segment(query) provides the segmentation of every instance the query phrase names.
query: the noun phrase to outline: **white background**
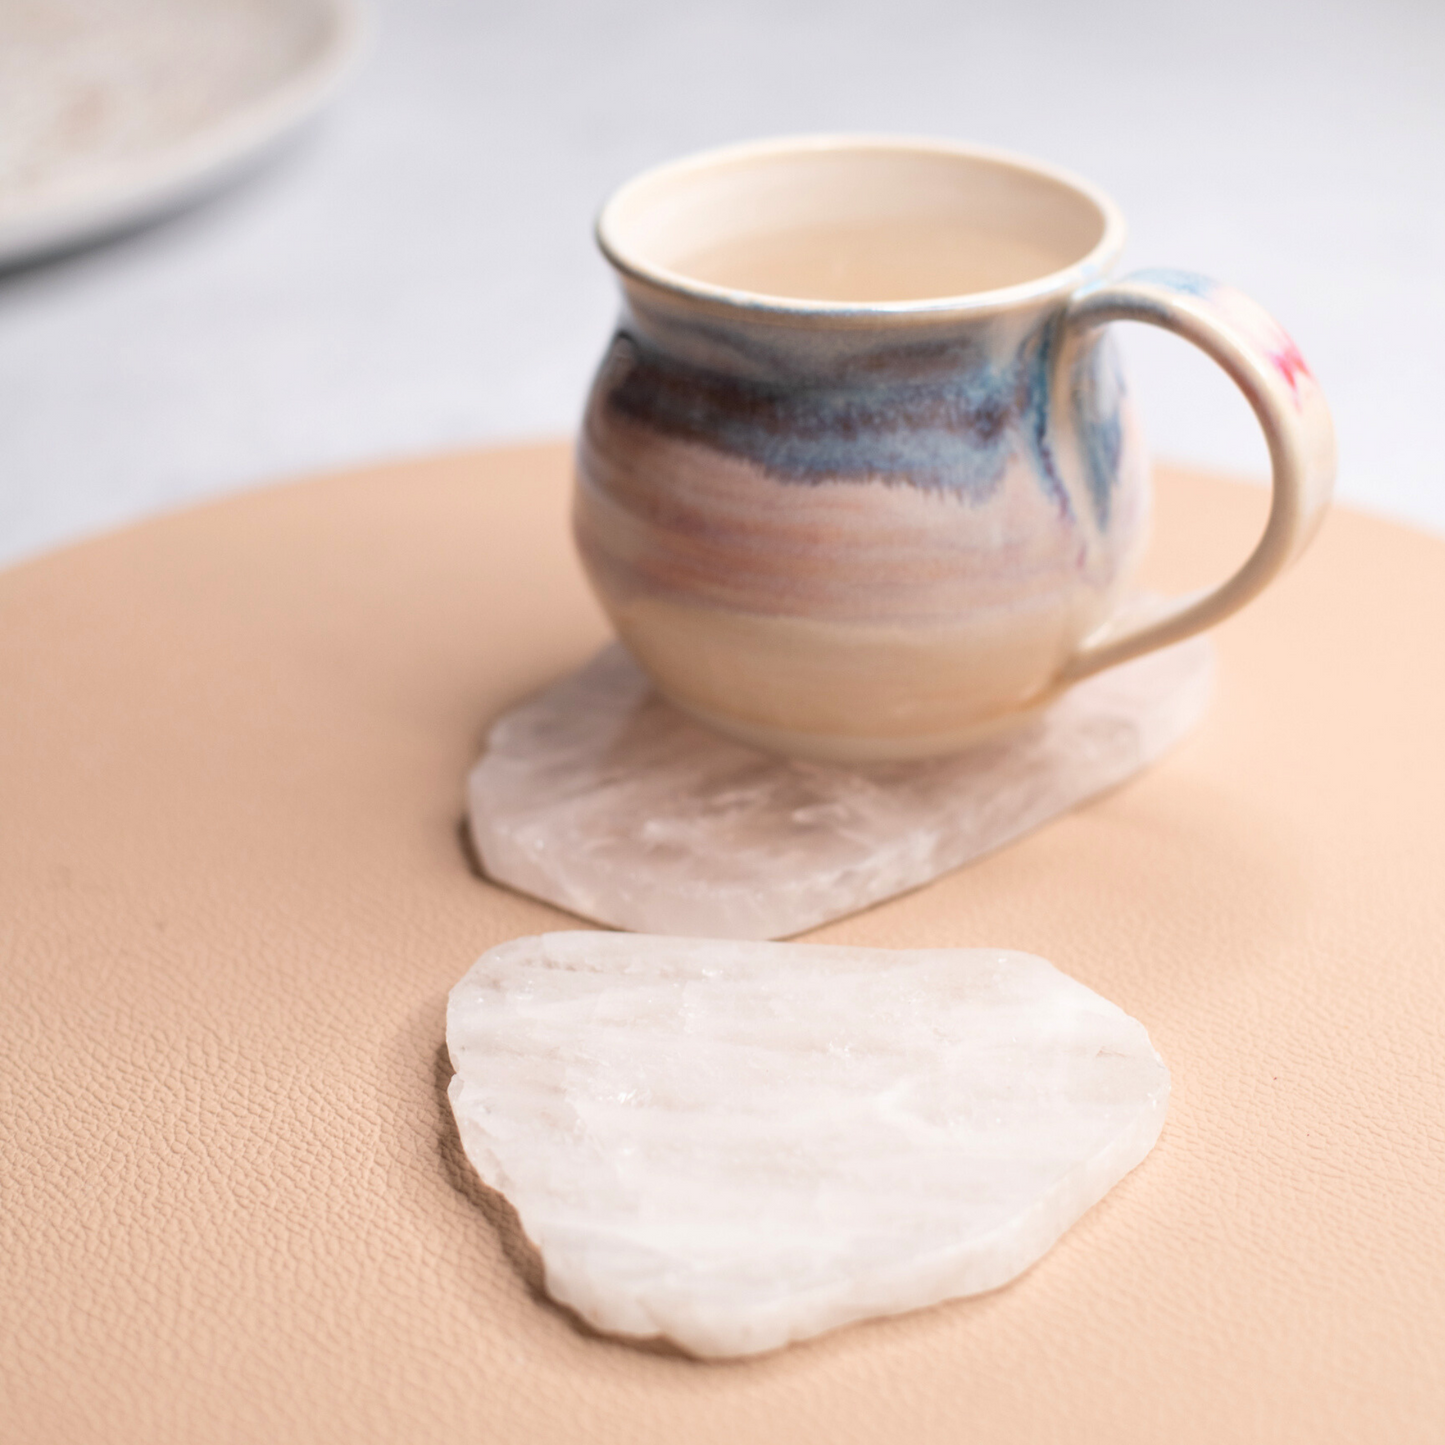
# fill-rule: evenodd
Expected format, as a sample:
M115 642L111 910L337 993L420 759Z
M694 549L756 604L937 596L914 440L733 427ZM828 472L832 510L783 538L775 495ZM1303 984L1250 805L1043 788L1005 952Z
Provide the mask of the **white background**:
M1200 269L1252 292L1291 329L1334 403L1340 437L1343 499L1445 531L1441 401L1445 384L1445 0L1217 0L1212 4L942 0L756 0L588 5L566 0L382 0L372 56L342 101L306 139L260 175L204 208L83 254L0 276L0 563L165 507L322 467L571 429L612 316L612 280L591 246L590 223L607 191L641 167L703 146L772 133L873 129L974 139L1034 154L1080 171L1114 194L1132 225L1126 264ZM1158 454L1262 476L1266 460L1244 404L1181 342L1128 327L1133 379Z

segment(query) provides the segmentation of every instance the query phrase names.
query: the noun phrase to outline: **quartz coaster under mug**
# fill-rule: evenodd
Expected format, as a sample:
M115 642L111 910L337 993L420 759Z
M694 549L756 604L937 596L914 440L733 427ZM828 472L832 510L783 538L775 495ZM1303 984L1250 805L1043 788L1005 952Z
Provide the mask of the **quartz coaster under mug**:
M1118 209L1090 184L1034 161L960 143L876 137L808 137L737 146L665 165L624 185L602 209L597 238L622 281L623 312L588 401L576 464L575 538L594 589L657 698L619 663L607 661L499 720L470 783L470 829L489 876L613 926L779 937L901 892L994 848L1137 772L1190 728L1202 712L1208 653L1176 646L1250 601L1309 543L1329 502L1336 460L1332 424L1324 398L1288 335L1248 297L1197 275L1159 269L1107 280L1125 238ZM1149 466L1106 324L1138 319L1180 333L1220 363L1249 399L1270 444L1274 497L1264 534L1241 568L1215 589L1172 601L1140 599L1132 581L1148 533ZM1119 666L1119 687L1072 686Z

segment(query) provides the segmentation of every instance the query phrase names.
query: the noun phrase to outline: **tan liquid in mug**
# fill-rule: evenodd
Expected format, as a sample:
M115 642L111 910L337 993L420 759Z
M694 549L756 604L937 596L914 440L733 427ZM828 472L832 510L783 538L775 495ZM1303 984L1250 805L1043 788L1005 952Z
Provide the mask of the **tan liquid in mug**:
M671 268L696 281L757 294L827 302L885 303L964 295L1021 284L1056 271L1069 260L1057 250L1030 240L960 225L957 220L924 218L840 222L765 231L696 248L673 259Z

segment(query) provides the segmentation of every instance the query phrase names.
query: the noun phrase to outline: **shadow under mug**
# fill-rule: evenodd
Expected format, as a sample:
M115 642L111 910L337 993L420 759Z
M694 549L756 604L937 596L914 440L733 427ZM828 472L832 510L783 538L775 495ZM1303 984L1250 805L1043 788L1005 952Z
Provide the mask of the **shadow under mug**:
M1266 313L1240 293L1193 274L1156 270L1105 280L1123 245L1124 223L1113 203L1090 185L1048 166L979 147L912 139L812 137L730 147L657 168L621 187L602 210L597 235L625 293L621 318L590 395L579 450L573 525L586 570L621 638L666 697L710 728L785 755L854 762L932 756L965 747L1094 672L1201 631L1247 603L1303 549L1320 523L1334 482L1335 448L1328 407L1292 341ZM1262 539L1237 573L1215 589L1141 612L1127 602L1148 519L1148 463L1105 324L1118 319L1149 322L1180 334L1218 361L1245 394L1266 434L1273 468L1273 503Z

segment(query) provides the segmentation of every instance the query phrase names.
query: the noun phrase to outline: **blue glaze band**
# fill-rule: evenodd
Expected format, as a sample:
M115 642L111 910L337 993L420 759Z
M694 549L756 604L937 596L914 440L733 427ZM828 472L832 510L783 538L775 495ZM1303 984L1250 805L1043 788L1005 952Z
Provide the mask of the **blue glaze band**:
M615 337L600 378L600 394L607 408L647 427L744 458L782 483L877 481L954 494L975 503L993 496L1013 455L1025 455L1038 484L1063 516L1072 516L1072 501L1057 468L1051 438L1050 400L1056 324L1052 319L1032 332L1009 360L1000 366L973 340L888 348L853 360L840 373L760 379L701 368L664 353L639 333L624 328ZM1075 390L1089 461L1088 485L1097 521L1105 524L1120 459L1119 387L1111 360L1092 347Z

